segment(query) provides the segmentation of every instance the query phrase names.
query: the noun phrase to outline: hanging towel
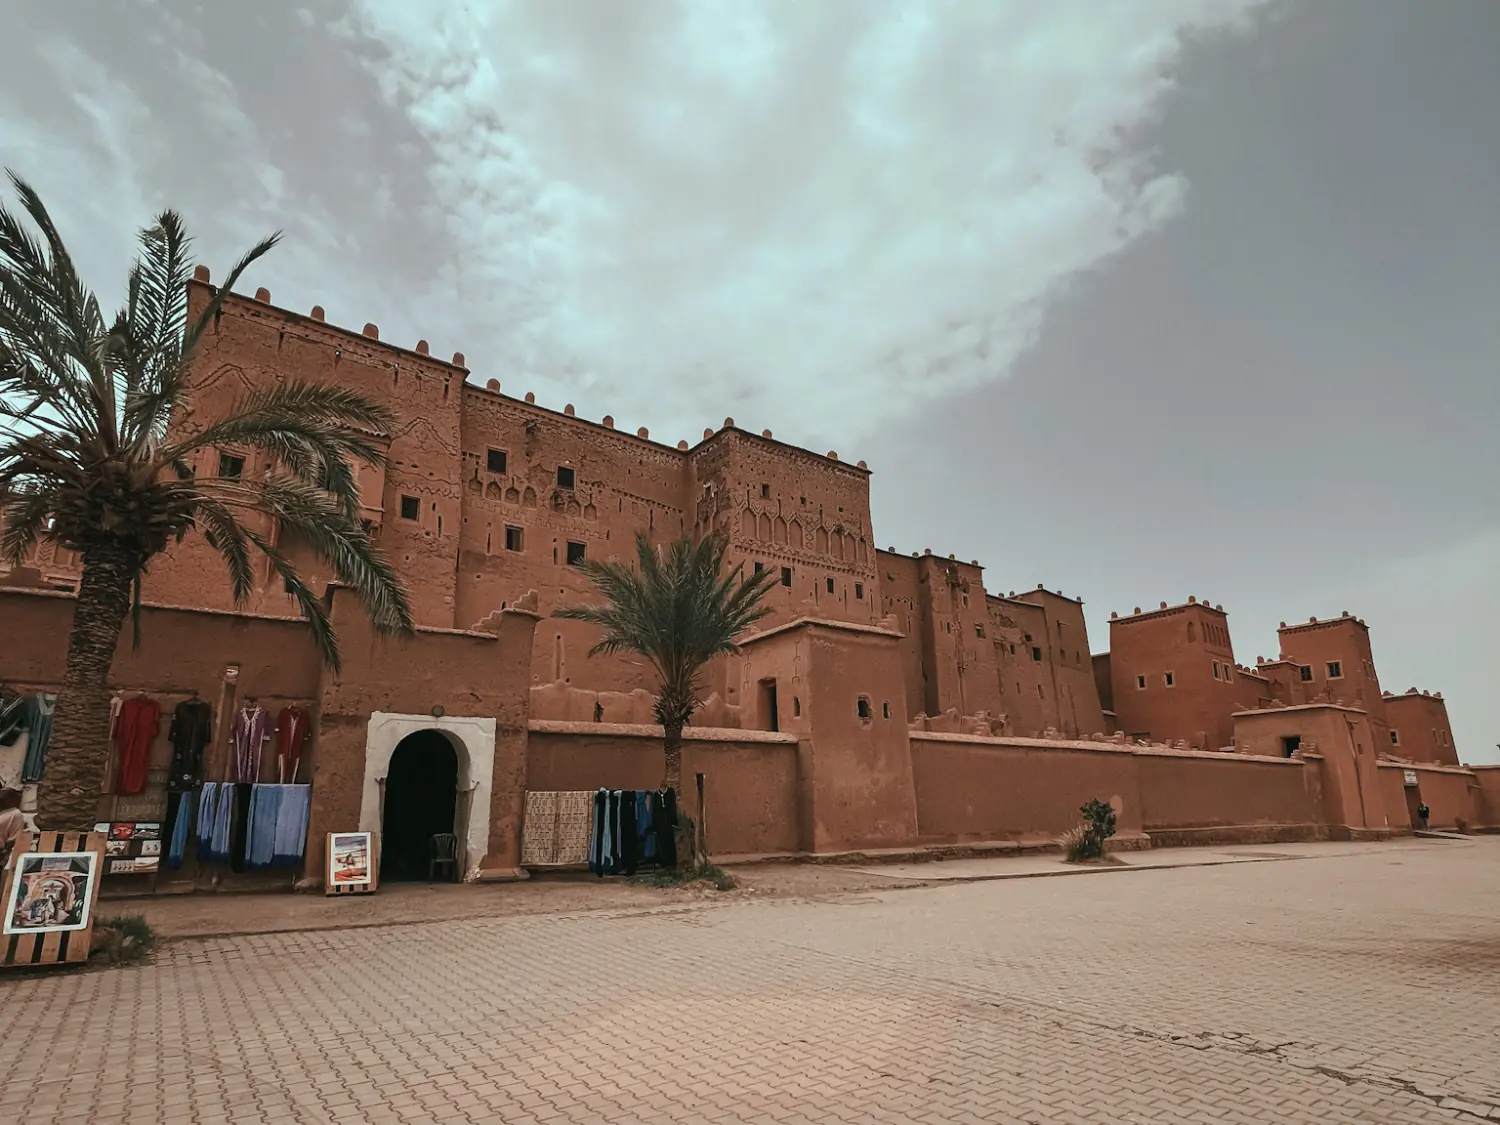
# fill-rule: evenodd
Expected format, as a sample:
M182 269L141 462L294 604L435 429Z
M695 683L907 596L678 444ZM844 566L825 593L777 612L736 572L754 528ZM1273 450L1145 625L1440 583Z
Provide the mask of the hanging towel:
M180 869L190 831L190 826L193 816L195 802L192 793L174 794L179 798L168 851L168 865L173 869Z
M601 865L602 873L607 875L616 873L616 860L615 841L617 837L618 801L615 791L606 791L604 796L605 800L604 826L601 853Z
M605 812L605 791L601 788L592 795L592 812L588 853L588 867L591 872L602 877L603 873L603 847Z
M198 801L196 847L200 856L205 859L209 857L212 834L215 824L217 797L220 786L218 782L208 782L202 786Z
M273 831L274 837L273 852L271 861L272 865L293 867L300 864L304 854L310 811L310 796L311 786L306 784L286 784L279 787L281 795Z
M26 723L29 735L22 771L22 782L32 782L42 780L46 752L50 739L57 695L52 694L34 693L28 700L26 706Z
M285 786L270 784L252 785L248 814L245 846L246 864L252 868L270 866L274 852L277 819L282 801Z
M234 805L234 784L221 782L216 800L207 858L213 862L222 863L228 860L230 856L231 822Z
M637 835L640 841L642 862L654 862L656 857L656 842L653 827L653 817L651 807L651 794L646 791L637 791L636 796L636 807L635 811Z

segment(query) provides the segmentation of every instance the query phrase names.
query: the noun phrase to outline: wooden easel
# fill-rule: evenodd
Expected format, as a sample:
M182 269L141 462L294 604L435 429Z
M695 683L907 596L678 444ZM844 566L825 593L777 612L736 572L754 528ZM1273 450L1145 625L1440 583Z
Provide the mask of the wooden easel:
M8 923L14 883L19 876L23 858L34 853L92 852L96 855L92 877L86 888L85 924L81 929L40 933L0 933L0 967L28 967L85 962L89 956L99 888L105 869L105 836L95 832L23 832L18 838L4 874L0 910L5 910Z

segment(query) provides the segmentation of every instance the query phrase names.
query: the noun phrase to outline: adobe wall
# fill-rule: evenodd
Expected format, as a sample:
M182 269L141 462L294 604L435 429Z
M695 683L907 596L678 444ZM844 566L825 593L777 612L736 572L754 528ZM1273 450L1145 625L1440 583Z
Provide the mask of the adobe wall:
M681 797L686 811L697 819L696 773L704 773L710 851L716 857L789 853L803 850L798 831L798 738L794 735L769 732L691 728L684 737ZM527 757L527 787L532 790L655 789L661 785L664 765L661 727L648 725L532 720Z
M385 469L364 468L360 479L362 508L376 541L401 576L417 623L450 628L454 622L455 583L454 566L462 515L459 495L460 401L465 369L433 358L270 305L268 293L260 300L232 294L201 343L191 371L191 398L172 420L173 435L191 432L224 413L244 394L291 378L352 388L392 409L396 428L377 443L388 445ZM195 534L154 562L144 585L148 599L182 605L232 608L232 599L222 560ZM258 561L258 584L247 609L274 614L295 614L295 606L267 565ZM312 589L320 589L332 576L307 550L289 542L285 547ZM246 457L242 475L251 478L269 467L269 458L244 449L223 450ZM195 315L211 298L211 287L196 280L188 285L189 315ZM217 474L219 449L202 451L195 466L200 476ZM400 496L419 499L419 519L401 519Z
M1440 694L1429 694L1412 688L1402 695L1387 694L1383 696L1387 719L1390 725L1390 752L1397 756L1423 762L1458 765L1459 761L1445 702Z
M952 734L911 732L910 741L920 841L925 844L957 844L1008 840L1024 844L1053 844L1061 834L1079 823L1079 807L1094 797L1110 802L1116 809L1121 841L1140 839L1142 805L1134 756L1128 748L1094 743L1072 743L1015 738L986 738Z
M1104 730L1102 709L1094 677L1082 601L1039 588L1017 595L1015 601L1033 604L1042 609L1045 664L1051 683L1043 686L1052 703L1044 709L1049 725L1067 737L1084 738Z
M1366 711L1377 737L1377 743L1383 751L1389 748L1389 724L1373 658L1368 627L1364 622L1347 614L1327 620L1313 619L1305 624L1281 627L1278 631L1282 660L1309 670L1310 680L1298 678L1303 700L1345 704ZM1329 662L1339 662L1339 677L1330 677Z
M1155 844L1209 843L1221 838L1242 841L1316 838L1322 831L1321 791L1316 772L1298 759L1260 757L1237 753L1215 753L1143 748L1135 751L1142 805L1142 824Z
M588 558L633 558L636 533L645 531L656 544L679 538L686 527L684 501L686 454L658 443L478 387L466 386L463 393L462 486L464 515L458 543L457 613L452 623L464 629L533 588L539 593L539 611L548 619L536 642L532 672L533 683L571 682L575 676L597 690L628 691L647 686L650 677L642 662L618 658L586 658L599 633L591 625L549 618L555 607L594 600L592 585L577 567L568 565L568 544L581 544ZM490 472L490 451L504 456L505 472ZM507 549L507 527L520 530L518 549ZM573 488L559 483L559 468L572 471Z
M1185 740L1192 748L1214 750L1230 747L1234 735L1233 714L1259 703L1259 687L1238 683L1226 613L1195 598L1182 604L1110 619L1110 669L1118 728L1133 736L1146 736L1159 741ZM1165 682L1169 672L1173 683Z
M1467 767L1473 779L1475 807L1475 819L1473 827L1492 832L1500 831L1500 765L1476 765Z
M1381 762L1378 770L1381 788L1389 820L1400 827L1421 828L1420 824L1412 824L1406 796L1405 773L1409 770L1417 775L1420 800L1429 806L1428 826L1433 829L1456 830L1461 822L1466 827L1480 825L1485 812L1480 784L1470 770L1423 764Z
M1234 717L1236 745L1239 752L1266 757L1286 757L1284 738L1295 737L1301 741L1297 754L1315 752L1320 755L1325 823L1343 829L1383 832L1389 829L1403 830L1407 817L1390 818L1377 770L1379 740L1365 711L1331 704L1307 704L1237 713Z
M1056 710L1056 692L1052 690L1051 660L1052 645L1048 634L1046 614L1042 607L1011 597L991 596L985 599L990 631L996 645L997 671L1001 684L1002 710L1007 717L1006 732L1021 737L1039 737L1048 729L1061 729L1061 719Z
M484 869L499 872L518 870L520 830L524 804L531 640L537 621L535 613L513 607L487 618L482 631L419 629L413 636L397 638L378 635L349 591L335 590L332 615L344 658L341 672L324 676L320 705L320 754L313 784L307 870L321 875L326 832L351 830L359 824L365 781L365 746L372 712L428 716L438 707L446 718L493 717L496 725L491 809L471 811L471 815L488 815L491 835Z
M149 752L147 791L132 797L103 796L99 815L145 819L161 815L166 806L165 775L172 752L167 740L173 708L194 693L214 707L215 735L205 753L205 771L209 778L223 778L228 762L228 729L222 718L249 697L258 698L273 715L284 705L314 706L317 702L320 662L302 620L241 615L145 604L141 616L142 647L134 649L129 622L122 631L110 679L112 689L153 697L161 711L160 731ZM75 599L68 594L30 589L0 589L0 681L20 690L58 690L62 682ZM263 779L274 780L274 755L265 754L262 763ZM303 760L311 762L318 752L313 739ZM226 682L226 670L235 669L234 680Z

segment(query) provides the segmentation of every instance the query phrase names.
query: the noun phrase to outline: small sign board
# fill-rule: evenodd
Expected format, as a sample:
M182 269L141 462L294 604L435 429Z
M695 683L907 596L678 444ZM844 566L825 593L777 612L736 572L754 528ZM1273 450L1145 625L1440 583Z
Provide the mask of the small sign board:
M374 835L369 832L334 832L327 835L327 870L325 882L325 895L371 893L377 887L377 858Z
M1403 780L1405 786L1417 786L1419 783L1416 771L1408 769L1403 771Z

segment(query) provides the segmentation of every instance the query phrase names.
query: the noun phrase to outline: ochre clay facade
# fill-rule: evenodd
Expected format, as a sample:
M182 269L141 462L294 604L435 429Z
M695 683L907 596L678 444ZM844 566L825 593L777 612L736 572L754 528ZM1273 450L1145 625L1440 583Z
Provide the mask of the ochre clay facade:
M629 557L638 532L660 545L686 534L725 533L732 563L772 570L771 616L711 670L685 751L684 778L703 773L717 855L778 854L1050 843L1091 796L1117 803L1124 842L1299 838L1412 830L1412 789L1434 808L1432 824L1500 823L1500 784L1488 771L1460 769L1441 696L1381 692L1364 623L1347 616L1282 629L1279 659L1237 664L1224 609L1199 600L1111 619L1110 653L1092 654L1081 600L1044 589L990 593L979 563L875 549L868 468L737 428L730 419L692 445L635 434L467 382L466 364L382 343L373 324L358 334L274 307L265 294L229 298L195 365L192 397L173 427L199 427L246 391L290 378L340 382L389 405L398 424L377 438L389 460L360 474L363 518L408 590L419 631L407 639L377 638L348 594L328 588L345 656L340 675L322 668L280 580L263 569L248 605L235 610L221 560L192 537L155 562L146 583L145 648L120 647L116 686L153 695L166 710L192 690L227 714L239 697L312 709L313 822L306 878L320 880L322 832L379 826L393 731L438 729L458 751L465 871L476 878L516 875L526 791L652 785L660 778L649 670L638 660L588 658L592 628L550 616L555 608L591 597L577 558ZM57 686L78 561L45 543L22 571L0 579L0 680L24 689ZM166 735L152 751L151 787L137 799L102 797L101 814L147 817L163 801ZM218 473L222 456L247 475L270 467L244 449L207 451L197 470ZM318 589L330 578L297 544L283 544ZM211 778L222 768L226 733L221 722L209 757ZM200 308L211 292L202 276L189 286L190 306Z

